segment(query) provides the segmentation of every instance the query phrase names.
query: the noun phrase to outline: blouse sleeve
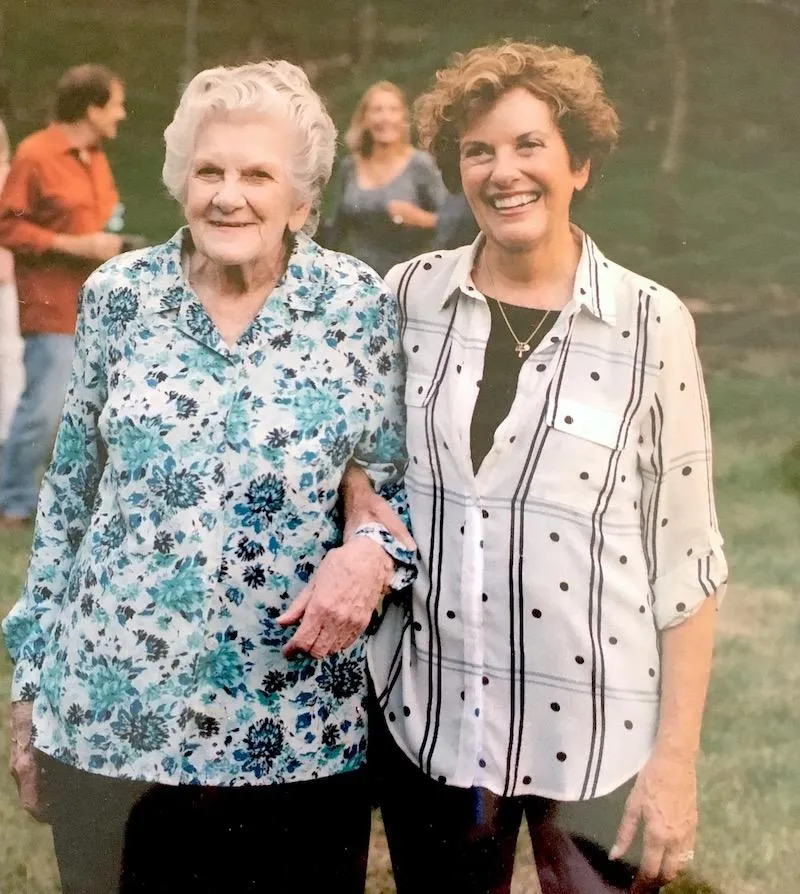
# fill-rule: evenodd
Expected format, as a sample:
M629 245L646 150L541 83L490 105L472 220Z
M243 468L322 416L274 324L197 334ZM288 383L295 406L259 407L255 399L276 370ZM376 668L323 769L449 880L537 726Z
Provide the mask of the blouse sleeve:
M72 371L52 459L41 487L30 562L22 595L3 623L5 642L14 664L12 700L33 700L38 692L39 675L47 642L70 584L70 575L79 545L88 527L104 463L104 452L97 422L107 394L104 342L100 294L92 285L92 276L81 292Z
M396 299L381 283L371 299L358 315L368 337L361 340L361 361L365 370L371 404L364 432L354 451L353 462L365 471L375 490L383 496L409 527L407 498L402 480L406 465L404 384L405 372L398 325ZM415 567L414 553L406 548L379 525L369 525L356 531L356 535L368 536L380 543L399 566L393 586L397 589L408 584L416 574L410 570ZM371 273L371 279L380 283Z
M658 379L652 404L640 435L639 462L643 482L641 507L645 555L647 559L657 628L662 629L677 625L697 611L706 598L716 593L719 600L728 573L714 503L709 411L692 318L683 304L677 302L674 308L661 313Z
M448 193L440 173L433 160L428 154L420 152L419 157L421 162L419 180L419 187L422 209L432 212L437 212L447 198Z

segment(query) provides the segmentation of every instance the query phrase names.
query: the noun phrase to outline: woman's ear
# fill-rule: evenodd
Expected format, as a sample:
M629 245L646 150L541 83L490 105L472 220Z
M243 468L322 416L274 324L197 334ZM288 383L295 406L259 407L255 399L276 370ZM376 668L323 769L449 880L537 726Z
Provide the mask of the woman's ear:
M287 229L293 234L298 233L304 226L311 212L311 203L304 203L299 205L290 215L287 224Z
M587 159L581 163L578 163L573 170L574 184L574 190L578 192L582 191L588 183L591 171L591 159Z

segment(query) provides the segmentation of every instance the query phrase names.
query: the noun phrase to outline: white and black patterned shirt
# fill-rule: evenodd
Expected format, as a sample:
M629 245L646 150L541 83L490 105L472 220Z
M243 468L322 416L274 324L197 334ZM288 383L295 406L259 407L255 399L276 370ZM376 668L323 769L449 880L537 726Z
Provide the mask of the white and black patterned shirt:
M419 572L410 600L390 603L369 648L370 671L391 732L408 757L433 778L458 787L483 786L502 796L532 794L563 800L581 800L607 794L635 775L651 752L657 725L660 687L659 631L687 619L727 578L714 506L708 409L690 314L673 293L607 260L585 235L572 297L548 335L522 365L513 403L476 475L470 459L470 422L479 388L490 326L490 310L469 276L481 241L453 251L426 254L391 270L387 280L399 298L403 343L408 365L406 392L409 465L406 480L413 530L420 551Z

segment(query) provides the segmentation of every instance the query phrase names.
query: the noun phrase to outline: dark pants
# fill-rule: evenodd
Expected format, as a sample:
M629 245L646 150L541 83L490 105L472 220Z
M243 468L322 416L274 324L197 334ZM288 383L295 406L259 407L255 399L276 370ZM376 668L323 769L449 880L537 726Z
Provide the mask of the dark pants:
M629 890L637 868L628 863L608 860L607 852L614 839L630 786L593 801L563 804L535 796L500 797L484 789L461 789L434 781L409 760L395 744L378 710L373 710L370 731L370 761L387 836L398 894L439 894L450 890L459 894L509 894L517 842L523 814L530 830L537 870L543 894L611 894Z
M272 894L324 891L339 894L364 894L370 827L370 805L366 771L360 770L308 782L238 787L170 786L116 780L77 770L41 755L44 790L64 894L184 894L238 894L245 891Z

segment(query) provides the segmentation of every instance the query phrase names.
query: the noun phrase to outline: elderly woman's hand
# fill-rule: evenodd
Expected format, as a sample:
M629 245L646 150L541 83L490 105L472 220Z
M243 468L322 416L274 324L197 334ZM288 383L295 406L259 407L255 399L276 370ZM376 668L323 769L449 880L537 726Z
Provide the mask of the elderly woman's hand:
M347 648L364 632L382 596L387 592L394 573L394 562L378 544L366 537L359 536L351 539L341 547L328 551L308 584L291 605L276 621L284 627L301 622L296 632L283 648L284 656L290 657L300 652L305 652L318 659Z
M14 702L11 706L10 724L11 728L10 771L17 785L20 804L29 814L39 821L45 821L40 797L39 772L31 740L33 702Z
M417 547L411 535L398 515L386 500L374 492L369 479L362 469L355 465L349 464L343 478L340 492L343 500L345 521L343 536L343 541L348 542L358 528L368 524L380 524L406 548L415 551Z
M622 856L632 844L640 821L644 824L643 852L639 872L631 890L633 894L646 894L657 884L664 884L672 880L692 860L698 820L696 781L696 766L693 760L662 756L656 751L640 772L628 798L615 844L610 853L612 860Z

